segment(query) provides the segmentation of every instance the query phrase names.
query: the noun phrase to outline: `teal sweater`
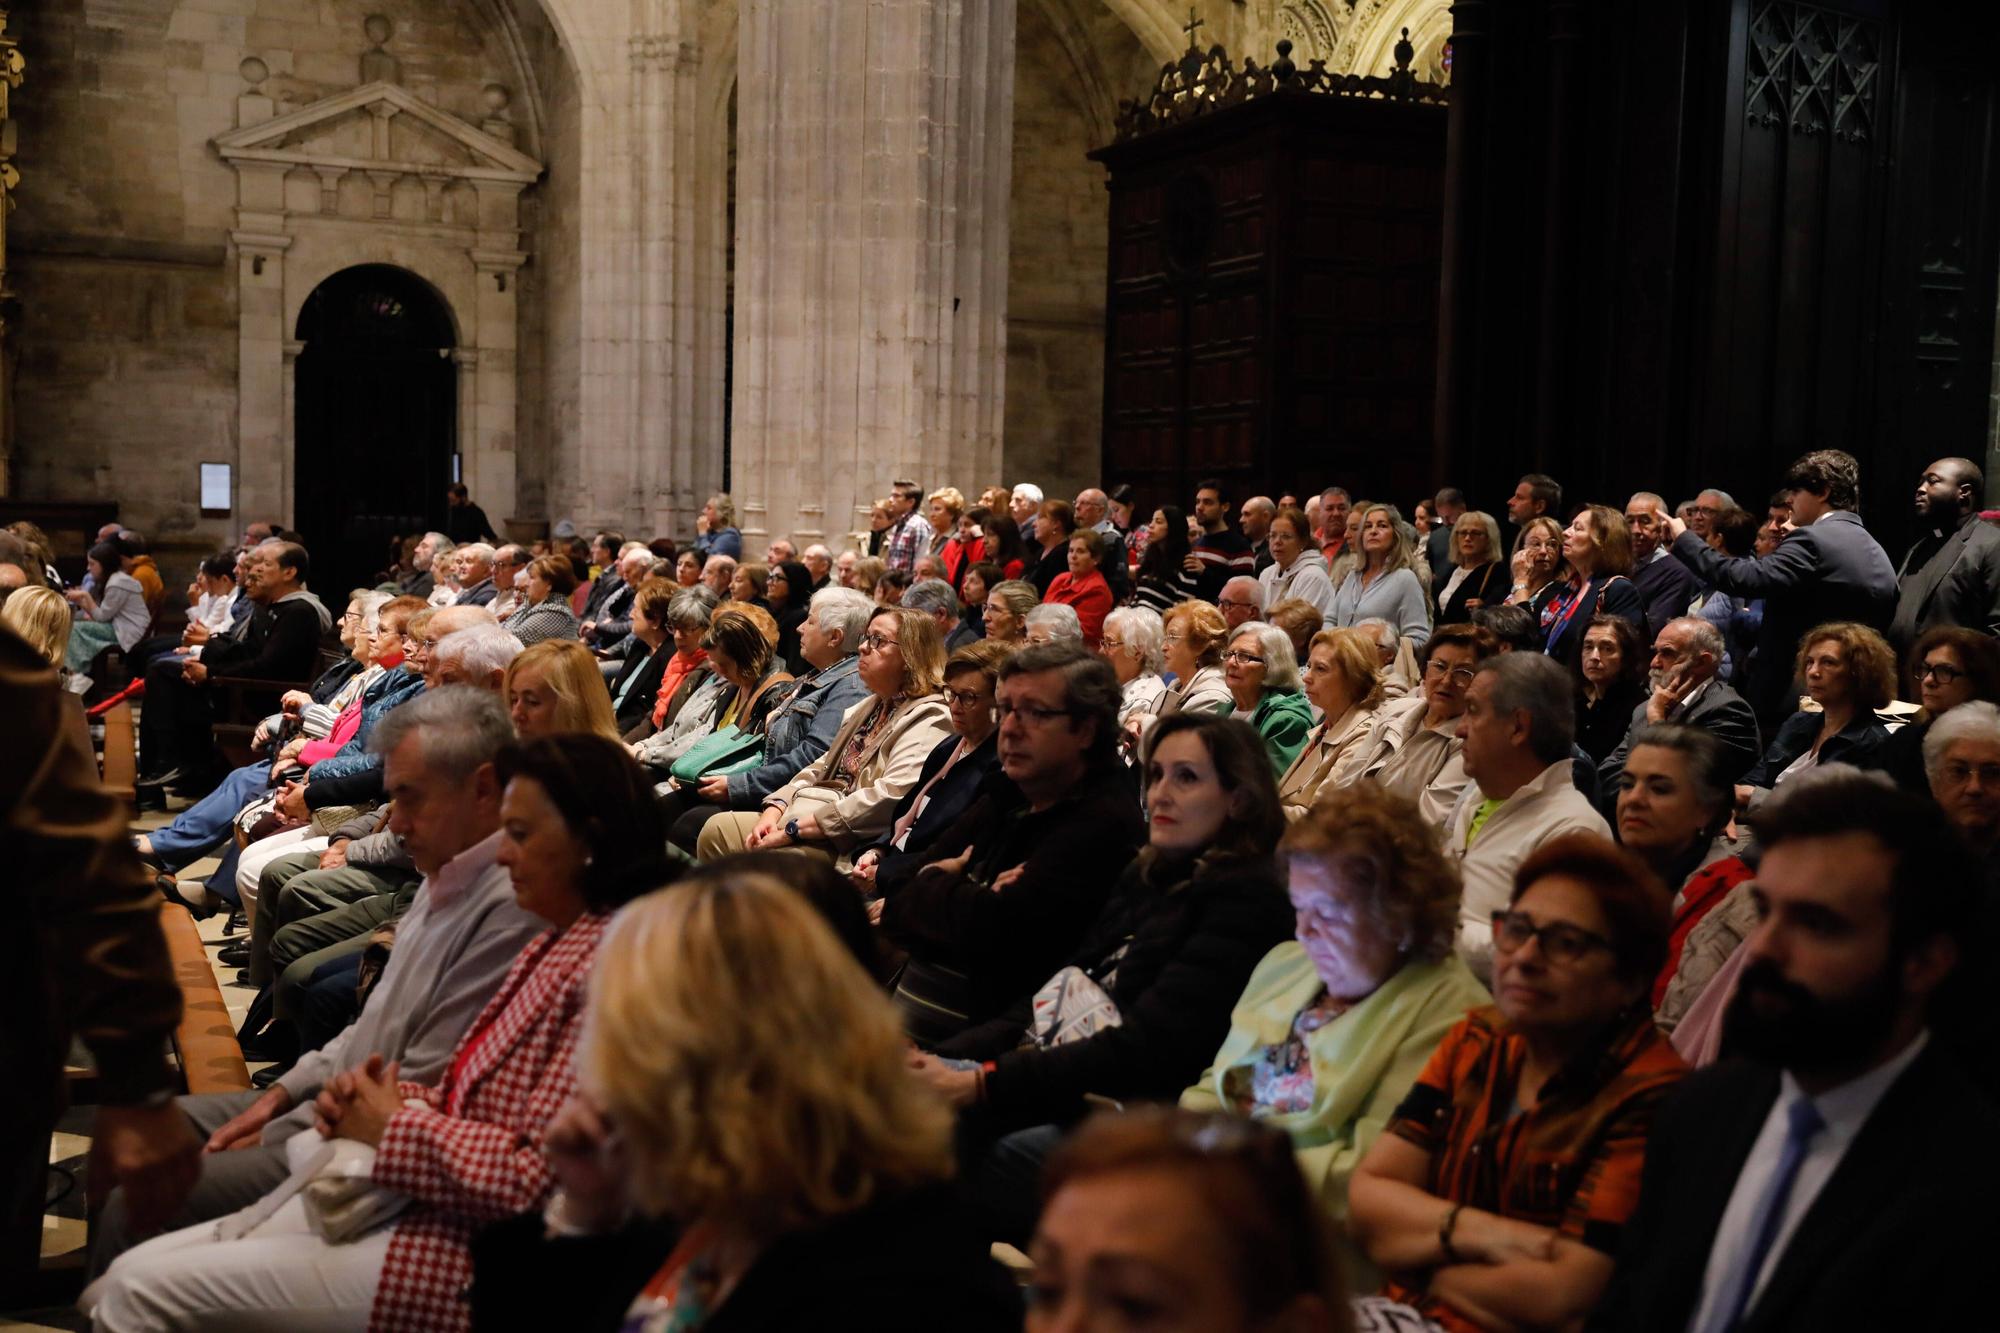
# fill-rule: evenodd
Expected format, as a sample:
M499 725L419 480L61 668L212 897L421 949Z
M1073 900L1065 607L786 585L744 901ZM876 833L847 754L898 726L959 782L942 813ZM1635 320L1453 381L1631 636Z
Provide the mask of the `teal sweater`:
M1311 734L1314 724L1310 704L1300 690L1295 689L1267 690L1250 717L1251 724L1263 739L1274 768L1274 775L1284 774Z

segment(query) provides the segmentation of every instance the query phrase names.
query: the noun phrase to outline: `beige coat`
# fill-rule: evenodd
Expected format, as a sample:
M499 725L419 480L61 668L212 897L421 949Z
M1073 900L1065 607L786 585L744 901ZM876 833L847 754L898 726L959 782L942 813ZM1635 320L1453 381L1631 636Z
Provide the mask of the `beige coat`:
M1428 703L1420 693L1381 706L1377 755L1364 775L1373 778L1388 790L1417 802L1426 825L1441 834L1469 780L1464 771L1456 718L1434 729L1423 726Z
M895 805L915 783L930 752L951 732L948 708L941 695L933 694L905 701L870 740L861 757L850 788L837 794L823 784L855 732L879 702L871 693L846 710L840 729L827 751L763 803L785 809L793 816L813 814L825 838L841 851L873 839L890 828Z
M1226 716L1235 709L1235 701L1228 688L1222 669L1216 666L1202 666L1190 677L1164 692L1155 705L1156 714L1164 718L1182 710Z
M1464 884L1458 950L1475 973L1491 984L1491 915L1506 907L1511 899L1515 872L1528 855L1550 839L1569 833L1591 833L1608 838L1611 830L1600 814L1573 784L1571 759L1565 756L1508 797L1486 821L1476 838L1468 839L1472 819L1486 797L1475 781L1463 792L1449 820L1445 841L1446 853L1458 860Z
M1322 791L1334 791L1354 783L1374 764L1382 746L1378 734L1382 709L1351 707L1338 721L1318 728L1279 780L1279 797L1286 818L1293 821L1302 817Z

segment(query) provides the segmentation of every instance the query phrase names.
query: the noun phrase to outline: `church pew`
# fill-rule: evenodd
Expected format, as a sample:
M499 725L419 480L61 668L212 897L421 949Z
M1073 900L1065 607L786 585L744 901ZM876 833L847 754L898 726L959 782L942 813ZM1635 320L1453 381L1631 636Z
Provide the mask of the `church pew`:
M177 981L183 996L183 1014L173 1039L186 1087L191 1094L250 1090L251 1080L231 1019L195 920L181 904L162 901L159 916Z

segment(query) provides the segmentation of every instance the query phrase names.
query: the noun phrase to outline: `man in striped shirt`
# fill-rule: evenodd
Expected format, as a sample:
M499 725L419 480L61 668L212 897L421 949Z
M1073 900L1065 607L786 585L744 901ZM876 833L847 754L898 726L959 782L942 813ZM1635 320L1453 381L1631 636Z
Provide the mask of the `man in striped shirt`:
M1228 526L1228 516L1231 504L1220 481L1206 478L1197 484L1193 513L1200 531L1187 558L1185 568L1196 575L1200 598L1215 603L1228 579L1238 576L1255 577L1255 557L1249 540Z

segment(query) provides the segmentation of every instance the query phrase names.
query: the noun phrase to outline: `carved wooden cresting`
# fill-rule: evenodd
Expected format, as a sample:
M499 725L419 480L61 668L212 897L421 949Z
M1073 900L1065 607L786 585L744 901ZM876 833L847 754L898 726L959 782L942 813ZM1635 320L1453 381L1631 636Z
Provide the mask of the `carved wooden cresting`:
M1197 478L1218 476L1242 497L1302 491L1337 476L1374 494L1415 494L1431 482L1447 90L1415 77L1406 39L1394 74L1379 77L1331 74L1318 59L1301 69L1282 40L1275 63L1235 65L1221 46L1200 50L1190 29L1188 51L1162 69L1149 98L1124 104L1114 144L1092 155L1109 167L1111 197L1102 476L1138 487L1143 505L1186 503Z

